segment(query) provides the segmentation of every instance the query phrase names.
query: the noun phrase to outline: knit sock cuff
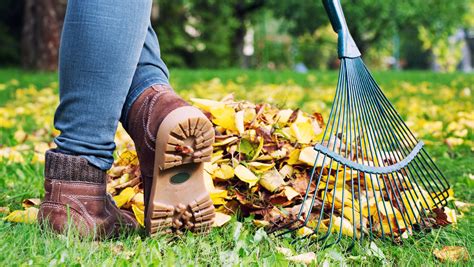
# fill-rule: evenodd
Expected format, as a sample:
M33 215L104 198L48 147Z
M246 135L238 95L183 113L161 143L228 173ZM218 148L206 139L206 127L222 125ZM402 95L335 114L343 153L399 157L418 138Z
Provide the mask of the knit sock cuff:
M53 150L46 151L45 160L45 177L49 179L53 179L69 181L82 181L86 182L99 183L101 184L106 182L106 175L104 171L92 165L85 159L79 156L69 155L57 152Z

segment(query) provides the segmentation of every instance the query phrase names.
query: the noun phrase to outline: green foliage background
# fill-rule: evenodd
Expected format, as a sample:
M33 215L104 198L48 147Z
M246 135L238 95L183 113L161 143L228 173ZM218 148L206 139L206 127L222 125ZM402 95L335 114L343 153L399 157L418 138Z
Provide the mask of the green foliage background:
M335 35L328 26L328 20L320 0L311 1L289 0L282 1L278 0L154 0L160 15L152 22L159 36L163 57L170 67L206 68L247 67L265 67L288 68L301 61L311 68L325 69L332 66L332 59L335 55ZM433 54L437 57L444 70L451 70L459 58L459 45L449 45L448 37L460 29L473 29L474 0L447 1L443 0L343 0L342 5L352 33L362 53L367 55L366 61L377 66L381 66L380 58L394 54L395 49L399 51L406 68L428 68ZM20 64L21 27L23 18L23 1L15 0L2 0L0 4L0 66ZM249 28L255 31L255 53L249 60L242 57L242 37ZM400 38L400 48L394 47L394 36Z

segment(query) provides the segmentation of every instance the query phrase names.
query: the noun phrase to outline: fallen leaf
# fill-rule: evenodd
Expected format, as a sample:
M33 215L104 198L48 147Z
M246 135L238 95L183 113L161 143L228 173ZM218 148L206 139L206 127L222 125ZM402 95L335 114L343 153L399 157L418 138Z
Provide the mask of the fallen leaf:
M271 192L273 192L280 188L281 186L285 184L283 177L276 169L265 172L260 179L259 182L263 187Z
M238 165L234 170L236 176L241 180L249 184L250 187L253 187L259 180L259 178L247 168L246 167L242 165Z
M118 195L113 197L114 200L117 206L118 207L120 208L121 207L127 203L134 197L136 193L134 189L132 187L128 187L121 191L122 192Z
M132 204L132 210L138 223L143 227L144 227L144 209L142 209L136 205L134 204Z
M226 203L227 201L226 199L228 195L228 191L227 190L223 190L215 189L211 191L210 192L210 197L214 205L222 205Z
M469 254L466 248L465 247L457 246L445 246L441 249L434 249L433 253L436 258L442 262L446 262L448 261L453 262L457 262L461 260L466 262L469 258Z
M9 207L0 207L0 214L9 214L10 212L10 211Z
M21 223L25 223L29 224L36 223L37 221L38 208L34 207L30 207L23 210L16 210L12 212L7 216L2 219L9 222Z
M316 254L313 252L309 252L305 253L293 256L286 257L287 260L293 262L306 264L310 264L315 262L316 260Z
M292 253L291 249L286 248L282 247L276 247L276 250L280 253L287 257L293 256L293 251Z
M291 200L296 197L300 195L297 191L290 186L285 186L284 189L284 193L288 200Z
M215 216L214 220L213 227L220 227L222 226L231 220L231 216L220 212L215 212Z
M213 117L212 122L219 126L224 127L222 128L226 129L237 132L237 128L235 118L235 112L234 108L230 107L231 106L223 105L225 106L211 107L210 112L211 113Z
M23 200L22 205L25 209L33 206L39 206L41 204L41 200L38 198L29 198L31 199L27 199Z

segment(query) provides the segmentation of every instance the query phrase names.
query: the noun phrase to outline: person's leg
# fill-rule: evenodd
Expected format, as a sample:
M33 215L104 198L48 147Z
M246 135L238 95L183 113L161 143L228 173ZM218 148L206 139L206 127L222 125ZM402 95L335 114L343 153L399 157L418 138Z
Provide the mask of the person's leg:
M160 229L177 232L187 229L200 232L208 230L214 217L214 208L204 185L203 162L210 160L214 138L214 133L211 122L197 109L191 106L175 93L169 85L168 78L168 71L160 56L158 40L152 28L149 27L147 36L128 97L123 109L121 121L134 142L139 159L145 199L145 226L148 233L153 234Z
M125 100L132 82L147 34L150 16L152 0L117 1L113 0L93 0L89 1L69 0L63 30L60 51L59 68L60 90L60 103L55 115L55 126L61 133L55 140L59 152L67 154L77 155L86 159L95 166L103 170L109 169L113 162L114 136Z
M45 189L46 193L39 210L38 217L40 225L46 225L60 233L67 229L69 219L78 227L82 235L96 234L99 238L119 233L120 225L125 225L127 229L134 228L138 226L133 214L118 209L110 196L106 194L106 170L113 164L114 136L125 100L132 82L145 40L150 16L152 0L119 1L115 0L69 0L61 38L59 66L60 92L60 103L55 115L55 126L61 133L55 140L58 148L47 152L45 166Z
M159 41L155 32L150 23L148 26L147 33L140 57L132 81L132 83L128 92L126 100L122 110L122 115L120 120L123 125L127 125L127 115L132 105L142 93L153 85L169 85L169 71L161 56Z

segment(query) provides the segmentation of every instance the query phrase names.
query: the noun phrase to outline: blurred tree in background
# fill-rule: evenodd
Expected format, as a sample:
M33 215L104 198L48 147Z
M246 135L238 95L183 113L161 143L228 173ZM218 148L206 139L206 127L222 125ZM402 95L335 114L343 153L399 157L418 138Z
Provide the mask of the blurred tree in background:
M60 34L62 27L66 4L66 0L24 0L23 24L21 38L21 63L23 68L28 69L35 69L52 71L57 69L58 65L58 52L60 40Z
M171 67L212 68L242 67L267 68L287 68L302 62L306 67L323 69L336 66L336 36L332 31L320 0L309 1L289 0L155 0L152 22L159 36L163 58ZM434 67L439 70L450 71L456 69L467 43L473 45L456 35L460 30L472 39L474 5L472 0L447 1L443 0L341 0L351 32L367 62L378 67L393 65L409 68L423 68ZM21 65L26 68L53 70L57 67L57 50L66 0L2 0L0 4L0 66L11 65Z

